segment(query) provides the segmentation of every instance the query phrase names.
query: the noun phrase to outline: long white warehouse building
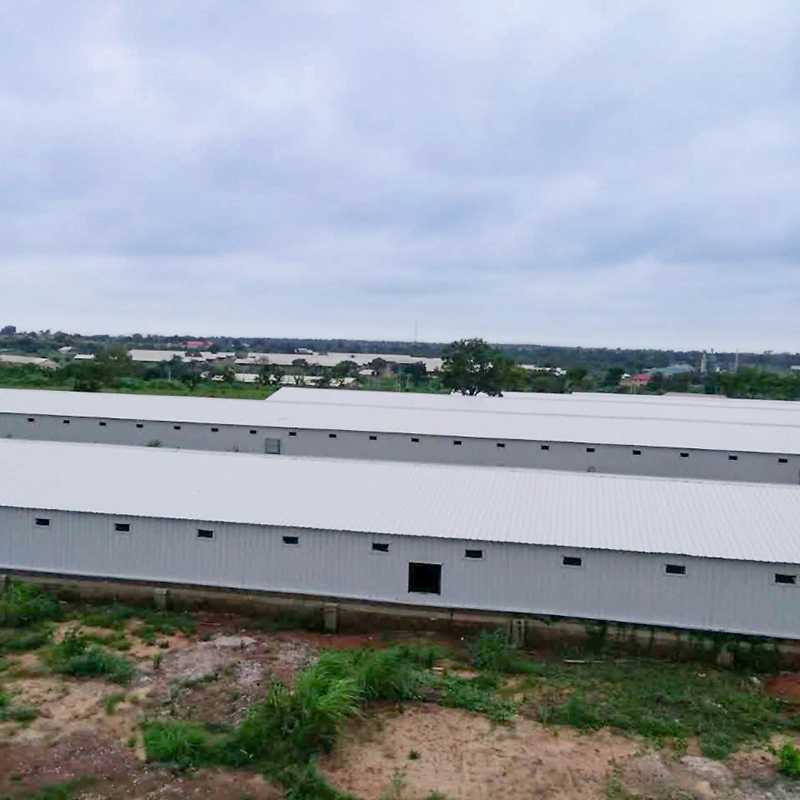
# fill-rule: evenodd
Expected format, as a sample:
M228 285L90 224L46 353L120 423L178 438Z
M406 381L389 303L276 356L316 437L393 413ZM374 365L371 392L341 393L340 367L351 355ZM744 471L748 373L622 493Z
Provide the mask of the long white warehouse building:
M143 445L159 443L163 447L290 455L515 467L720 480L800 484L800 404L743 401L659 402L631 397L609 400L603 395L543 395L540 399L512 396L497 398L311 389L281 390L266 401L0 389L0 438Z
M239 589L456 609L559 616L800 639L800 491L794 487L513 469L319 459L268 459L255 456L72 444L5 441L0 450L0 569Z

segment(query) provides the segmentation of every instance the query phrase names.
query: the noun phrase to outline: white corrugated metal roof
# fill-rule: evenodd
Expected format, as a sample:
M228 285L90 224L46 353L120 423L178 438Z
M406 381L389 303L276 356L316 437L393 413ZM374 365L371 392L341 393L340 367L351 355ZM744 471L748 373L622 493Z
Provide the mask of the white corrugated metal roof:
M0 506L265 525L590 548L799 564L800 556L800 487L481 467L461 467L385 462L298 458L14 440L0 443Z
M508 392L499 397L480 395L470 397L456 393L450 394L364 390L343 392L327 389L308 391L292 387L282 389L268 398L272 402L370 406L385 408L423 408L431 410L470 410L490 412L512 411L516 413L627 418L741 422L747 424L787 424L800 426L800 402L747 400L734 400L723 397L698 395L700 401L677 396L652 396L594 393L555 394L551 393Z
M776 412L736 411L737 419L726 419L722 409L694 408L699 417L689 418L689 411L680 407L658 415L638 416L632 413L603 412L593 405L584 412L577 405L561 403L556 394L532 411L534 401L525 400L514 403L513 398L442 396L431 395L311 389L297 389L306 397L341 397L343 401L364 395L363 402L286 402L279 399L253 400L0 389L0 413L195 423L308 429L486 438L502 441L525 441L566 442L790 454L800 454L800 424Z

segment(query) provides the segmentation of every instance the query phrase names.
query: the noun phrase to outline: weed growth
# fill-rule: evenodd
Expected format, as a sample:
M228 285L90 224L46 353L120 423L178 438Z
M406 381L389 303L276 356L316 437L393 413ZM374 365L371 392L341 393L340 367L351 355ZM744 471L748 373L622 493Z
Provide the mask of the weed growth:
M43 787L36 792L32 794L25 795L25 800L73 800L78 792L94 783L94 778L91 776L86 776L63 783L53 784Z
M800 778L800 751L790 739L776 752L779 760L778 771L786 776L794 778Z
M18 628L37 624L47 620L59 619L62 615L61 607L55 598L33 585L22 583L14 583L0 595L0 627L9 627Z
M472 666L479 670L496 673L511 674L535 674L540 671L542 666L524 657L517 648L508 641L507 632L503 629L499 629L491 633L482 633L476 638L468 642L468 649Z
M244 720L230 733L214 738L201 729L181 723L151 723L145 727L145 746L150 759L185 766L215 763L235 767L255 766L285 787L287 799L323 798L341 800L342 795L327 785L314 766L314 759L332 748L340 728L347 719L358 716L366 703L374 701L408 701L427 698L440 680L430 671L439 651L429 647L396 646L380 650L326 651L318 662L298 675L292 690L276 680L268 685L265 700L250 708Z
M507 722L514 718L516 712L516 708L513 702L497 696L495 689L480 676L470 679L458 675L445 678L440 702L444 707L461 708L486 715L495 722Z
M61 643L53 647L50 658L53 671L63 674L81 678L105 678L115 683L126 684L130 682L134 673L133 666L124 658L110 653L93 643L77 628L67 631Z
M609 662L567 666L547 665L541 680L526 679L527 687L534 689L537 700L536 715L544 723L571 725L588 731L606 726L639 734L659 743L667 739L680 742L697 736L704 756L723 760L742 742L765 740L773 733L798 727L798 722L784 716L785 704L765 693L762 685L739 673L698 668L687 665L632 661L624 664Z
M120 692L119 693L115 693L108 696L104 699L104 706L107 714L112 715L119 704L125 700L126 696L124 693Z
M10 629L0 629L0 653L18 653L34 651L50 643L52 639L52 628L43 625L36 628L28 628L20 630Z
M14 706L8 694L0 693L0 721L7 721L9 720L21 723L31 722L38 717L38 712L35 708L24 706Z
M183 722L152 722L143 726L143 737L148 760L166 763L178 769L185 769L191 766L200 766L211 763L213 759L211 745L204 731L199 726Z
M154 644L157 635L173 635L179 631L187 635L194 632L196 625L193 616L187 613L166 611L143 607L139 608L118 604L93 608L79 616L81 621L85 626L118 630L122 630L130 620L141 620L143 624L137 629L136 634L146 640L151 638Z

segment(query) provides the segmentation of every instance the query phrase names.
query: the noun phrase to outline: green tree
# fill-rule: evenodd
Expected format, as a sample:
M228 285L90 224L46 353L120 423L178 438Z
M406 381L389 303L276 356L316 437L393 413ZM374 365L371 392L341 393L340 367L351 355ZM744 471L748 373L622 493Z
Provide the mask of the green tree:
M501 395L503 391L518 387L522 378L524 385L525 375L521 369L481 338L455 341L444 349L441 375L442 385L454 391L473 396L482 393L495 396Z
M567 370L567 376L568 384L571 390L582 390L586 388L587 382L588 370L583 367L572 367Z
M196 387L203 381L201 374L197 371L188 371L180 377L180 381L191 391L195 391Z
M285 372L280 366L267 362L263 364L259 370L257 378L257 383L262 386L271 386L279 383Z
M603 386L610 388L614 388L618 387L624 373L623 369L619 367L613 367L608 369L603 381Z
M338 363L331 369L331 377L338 379L349 377L357 377L359 373L359 366L353 360L346 360Z
M407 376L413 386L418 387L427 384L428 380L428 375L426 366L424 362L416 362L398 367L398 372Z

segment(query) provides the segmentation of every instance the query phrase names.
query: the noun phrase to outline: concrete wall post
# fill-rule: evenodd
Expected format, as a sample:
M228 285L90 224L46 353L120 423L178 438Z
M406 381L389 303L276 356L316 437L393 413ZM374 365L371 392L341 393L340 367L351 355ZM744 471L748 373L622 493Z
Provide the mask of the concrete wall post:
M169 599L169 589L158 587L153 590L153 599L156 606L159 610L167 610Z
M339 605L330 603L323 606L323 618L324 628L326 632L334 633L338 631L339 613Z

